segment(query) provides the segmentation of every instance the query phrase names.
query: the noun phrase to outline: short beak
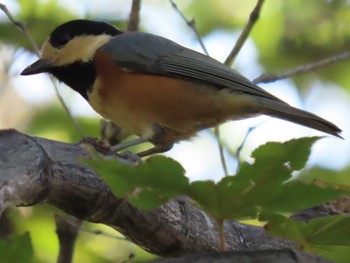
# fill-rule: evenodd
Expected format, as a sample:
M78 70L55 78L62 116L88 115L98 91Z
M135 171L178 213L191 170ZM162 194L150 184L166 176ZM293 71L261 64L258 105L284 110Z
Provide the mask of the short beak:
M21 72L21 75L31 75L40 73L45 72L50 68L53 66L51 61L47 59L40 59L30 65Z

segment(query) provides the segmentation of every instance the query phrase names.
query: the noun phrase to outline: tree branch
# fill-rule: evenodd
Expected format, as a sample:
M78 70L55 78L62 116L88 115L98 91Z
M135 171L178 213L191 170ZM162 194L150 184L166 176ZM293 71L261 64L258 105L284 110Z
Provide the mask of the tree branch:
M56 232L58 237L60 250L59 249L59 254L57 262L60 263L71 263L72 261L74 249L75 242L77 238L79 229L82 221L75 218L70 218L58 215L55 215Z
M239 37L234 47L226 59L225 62L226 65L231 65L235 59L244 44L250 33L255 24L258 19L260 14L261 8L264 2L264 0L258 0L256 5L252 12L251 13L248 22Z
M140 18L141 0L133 0L132 3L131 11L129 16L129 20L127 28L128 31L138 31Z
M7 6L1 3L0 4L0 8L5 14L11 23L17 27L25 36L28 40L33 49L34 53L39 57L40 56L39 51L39 49L31 35L28 30L26 26L22 23L16 20L12 15L8 9Z
M212 252L220 251L217 228L214 220L202 211L195 207L185 198L177 198L152 211L142 211L132 206L122 198L115 197L105 184L91 168L82 164L79 160L89 157L85 146L80 143L70 144L29 136L13 130L2 130L0 134L0 211L4 210L8 205L33 205L44 202L57 207L70 214L87 221L105 224L117 230L134 242L154 254L170 257L193 253ZM270 250L289 249L295 244L290 241L270 237L261 227L247 225L232 221L226 221L224 225L225 240L227 250L241 251L246 250Z
M198 41L204 52L208 57L209 55L208 50L207 50L201 37L195 25L195 21L193 18L191 21L187 19L183 13L179 10L177 6L173 0L169 0L172 6L175 10L181 17L195 34ZM214 134L216 138L218 146L219 154L222 166L225 176L229 175L226 159L225 160L224 146L221 142L220 137L220 126L218 126L214 128Z
M194 33L199 43L205 54L209 56L208 50L207 50L199 33L195 25L195 19L189 20L185 17L185 16L178 8L176 4L173 0L169 0L170 3L176 12L180 15L183 20L189 27Z
M331 263L330 261L319 258L312 255L306 254L299 251L287 249L283 249L279 250L273 250L251 251L240 251L221 253L217 253L185 256L180 258L163 259L155 262L160 263L205 263L209 262L232 263L240 263L244 262L249 263L261 262L276 263L303 263Z
M322 59L318 61L296 67L277 74L263 74L257 78L252 82L257 83L266 83L273 82L287 78L297 75L303 74L314 71L321 68L338 62L343 60L350 59L350 54L349 50L344 52L340 53L327 58Z

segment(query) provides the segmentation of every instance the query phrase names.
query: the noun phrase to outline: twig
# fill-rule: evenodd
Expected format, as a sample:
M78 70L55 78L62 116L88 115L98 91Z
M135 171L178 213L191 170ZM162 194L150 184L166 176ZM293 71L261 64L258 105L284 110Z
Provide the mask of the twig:
M262 123L260 123L254 126L249 127L248 131L246 132L245 136L242 141L238 148L237 149L236 155L236 159L238 163L237 165L236 174L237 174L240 168L241 163L240 160L240 155L243 148L246 142L248 137L254 129L255 129Z
M227 164L224 152L224 147L222 143L221 144L220 135L220 126L216 126L214 129L214 134L217 140L219 152L221 164L224 172L224 175L227 176L229 175Z
M226 65L232 65L232 64L242 47L249 35L252 29L259 17L259 16L264 0L258 0L256 5L252 12L251 13L248 22L243 30L236 43L234 47L227 58L225 62Z
M6 5L0 3L0 8L6 15L11 23L13 23L18 29L24 33L26 37L29 41L31 46L32 46L34 52L38 57L40 56L39 51L39 49L31 35L28 30L24 24L16 20L9 11Z
M66 216L55 215L56 231L58 237L59 243L59 254L57 262L60 263L68 263L72 262L73 255L75 242L77 237L79 228L82 221L77 219L78 218L74 218L74 224L72 219Z
M194 19L190 20L187 19L184 15L178 8L174 1L173 0L169 0L172 6L175 10L181 17L192 30L195 34L197 39L203 50L205 54L209 56L209 54L206 48L198 31L196 28L195 24L195 20Z
M15 25L25 36L28 40L35 54L40 58L40 54L39 49L27 28L24 24L16 20L9 11L6 5L0 3L0 8L6 15L11 23ZM58 97L59 101L65 110L72 121L77 131L83 139L84 135L80 126L76 120L72 115L63 98L59 92L58 88L54 81L53 82L53 78L51 78L55 91L57 97Z
M238 39L230 53L226 59L224 63L229 66L233 63L236 57L240 51L247 39L251 31L259 17L264 0L258 0L256 5L252 11L249 17L249 19ZM245 136L241 144L237 149L236 157L238 164L237 168L237 172L238 172L240 165L240 160L239 162L240 154L240 153L243 147L244 146L249 134L257 127L255 125L254 127L250 127Z
M226 250L225 245L224 228L224 220L221 219L216 221L217 223L219 235L220 246L221 252L225 252Z
M248 37L252 29L259 17L259 16L264 0L258 0L256 5L252 11L250 15L249 19L245 27L239 37L232 50L226 59L224 63L229 66L232 64L241 49ZM224 150L222 145L219 141L219 148L221 160L225 173L226 177L228 175L228 171L226 163L224 156ZM249 134L256 127L250 127L244 139L239 147L238 146L236 157L239 164L239 162L239 156L242 149ZM215 134L218 139L220 138L219 127L215 127ZM239 165L238 164L237 172L239 168Z
M295 67L295 68L290 69L278 74L263 74L257 78L252 82L256 83L267 83L291 77L297 75L304 74L315 70L335 63L343 60L350 59L350 51L346 51L320 60L315 62Z
M131 11L129 16L129 20L127 28L128 31L138 31L139 24L140 18L141 0L133 0L132 3Z
M195 21L193 18L191 21L186 18L183 13L179 10L177 6L174 2L173 0L169 0L171 4L176 11L186 23L192 30L195 34L197 39L206 55L210 56L196 27L195 25ZM217 140L218 144L219 153L221 162L224 172L225 176L228 176L228 170L226 160L224 154L224 147L220 140L220 129L218 126L214 128L214 134Z
M78 133L81 138L84 138L85 136L84 132L83 132L81 127L77 120L74 118L64 100L62 96L59 91L57 84L55 83L55 79L51 76L50 75L50 79L54 87L55 93L59 101L66 112L70 118Z

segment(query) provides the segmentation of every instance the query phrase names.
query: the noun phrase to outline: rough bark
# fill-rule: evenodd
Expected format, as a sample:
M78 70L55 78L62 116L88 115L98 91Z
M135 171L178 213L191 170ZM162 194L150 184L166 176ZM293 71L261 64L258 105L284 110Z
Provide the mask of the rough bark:
M184 197L173 200L153 211L142 211L134 207L122 198L115 197L104 183L93 170L80 162L81 158L89 158L85 149L80 143L70 144L29 136L13 130L2 130L0 136L0 212L10 205L27 206L45 202L60 208L68 214L73 215L80 219L105 224L119 231L131 240L152 253L167 257L179 256L189 254L218 252L220 249L216 224L212 218L194 206ZM227 221L224 226L224 230L227 250L241 252L232 256L242 255L247 258L256 258L256 254L250 251L266 251L263 255L280 256L294 260L285 262L312 262L300 260L295 255L301 253L292 250L293 242L270 237L262 228L231 221ZM319 261L314 262L327 262L312 256L307 256Z
M221 253L198 255L191 255L185 256L178 258L164 259L155 262L160 263L208 263L212 262L219 263L280 263L298 263L302 262L309 263L323 263L330 262L323 259L321 259L312 255L306 254L299 251L288 249L281 249L279 250L270 250L248 251L238 251Z

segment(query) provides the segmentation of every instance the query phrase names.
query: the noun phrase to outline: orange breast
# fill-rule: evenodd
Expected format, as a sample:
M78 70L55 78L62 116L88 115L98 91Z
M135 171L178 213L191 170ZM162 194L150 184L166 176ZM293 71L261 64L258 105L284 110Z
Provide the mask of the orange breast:
M232 94L227 91L217 89L201 84L174 78L130 72L119 67L105 54L101 53L96 56L98 76L93 89L89 96L89 101L93 108L103 116L109 119L128 132L147 138L152 138L157 143L164 144L190 138L199 130L214 126L229 119L238 119L247 115L247 109L252 108L252 101L245 96ZM162 127L165 132L154 139L156 127Z

